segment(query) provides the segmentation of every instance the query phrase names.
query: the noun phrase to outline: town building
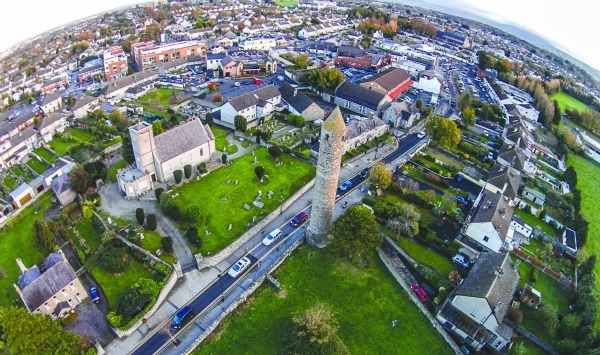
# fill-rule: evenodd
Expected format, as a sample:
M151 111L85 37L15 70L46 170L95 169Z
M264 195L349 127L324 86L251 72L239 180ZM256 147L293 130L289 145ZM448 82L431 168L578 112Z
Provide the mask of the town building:
M78 75L78 82L81 83L91 81L97 76L104 74L104 67L102 63L98 63L100 64L97 64L86 66L79 70Z
M163 64L174 61L181 58L186 58L192 56L196 56L205 57L207 52L207 47L206 42L200 41L188 41L176 42L165 44L156 44L152 41L135 43L131 45L131 54L133 59L141 70L151 69Z
M491 169L486 181L485 189L493 193L498 193L503 195L510 199L510 205L515 206L519 203L518 193L521 177L519 173L512 168L501 164L495 164Z
M472 241L476 243L485 249L495 252L499 252L504 248L509 249L512 242L514 230L509 226L513 215L513 209L509 204L509 199L498 193L492 193L485 190L479 196L475 203L475 212L464 228L464 234Z
M392 100L387 94L366 88L348 81L345 81L336 88L334 102L341 107L352 111L367 117L373 114L377 116L389 105Z
M351 121L346 126L346 134L344 137L344 141L343 154L351 150L357 149L360 146L381 136L387 132L389 127L386 125L384 121L377 117L370 117L372 118L360 117L352 117Z
M383 111L383 115L382 117L383 121L390 125L392 127L404 129L411 128L414 122L420 118L420 111L416 107L410 106L407 102L401 101L403 102L392 102L390 106Z
M64 207L74 202L77 198L77 194L72 188L70 179L68 175L61 175L52 181L51 186L54 193L60 205Z
M62 106L62 98L60 93L54 92L50 92L52 93L45 94L44 98L41 104L41 108L42 110L45 114L49 114L60 109Z
M313 121L324 118L324 110L311 99L309 97L298 91L298 89L293 87L289 83L284 83L279 89L282 100L287 104L289 112L300 115L307 121Z
M127 58L123 50L120 46L112 46L103 52L103 63L104 67L105 79L108 82L125 77L127 74L128 65L127 64Z
M275 111L275 107L281 103L281 92L273 85L268 85L256 90L251 91L236 97L231 98L217 110L219 113L218 118L222 124L229 127L235 127L234 117L239 115L244 117L247 121L248 127L255 126L259 118L268 117Z
M413 82L410 75L402 69L398 68L389 68L368 78L362 81L359 85L370 90L382 93L386 95L393 100L408 89L412 84Z

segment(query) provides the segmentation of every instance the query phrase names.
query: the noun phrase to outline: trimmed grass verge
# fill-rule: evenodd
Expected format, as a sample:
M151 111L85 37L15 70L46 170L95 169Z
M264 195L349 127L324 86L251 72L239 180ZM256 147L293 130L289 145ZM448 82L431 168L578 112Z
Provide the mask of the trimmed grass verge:
M118 161L118 162L108 169L108 178L111 183L113 183L117 182L117 176L116 178L117 170L125 167L126 163L124 159L122 159Z

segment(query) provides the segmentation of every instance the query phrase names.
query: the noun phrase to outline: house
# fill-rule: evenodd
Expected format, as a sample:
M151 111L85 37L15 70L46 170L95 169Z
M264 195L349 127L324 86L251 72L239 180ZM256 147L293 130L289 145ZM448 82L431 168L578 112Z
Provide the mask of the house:
M26 183L23 183L10 193L11 198L13 201L13 207L16 209L21 207L30 200L32 199L35 194L32 188Z
M504 137L504 141L508 144L515 145L524 150L527 149L531 149L531 142L534 142L534 140L530 135L528 131L523 126L520 120L517 120L516 122L506 126Z
M77 97L74 103L69 108L73 114L75 118L81 118L87 115L87 113L91 106L98 104L99 100L98 98L86 95L82 95Z
M387 106L391 101L390 97L386 94L357 85L348 81L345 81L336 88L334 102L337 105L341 107L352 111L364 116L368 116L372 114L378 116Z
M41 105L42 111L46 114L48 114L58 110L62 107L62 98L60 94L61 93L57 93L53 92L45 95Z
M513 335L512 328L502 322L512 304L513 296L519 281L519 275L509 254L489 253L481 253L468 276L457 289L456 294L448 298L436 316L437 320L445 330L461 338L463 342L477 353L485 346L496 352L500 352L507 349Z
M566 254L567 254L573 257L576 257L578 249L577 233L574 230L567 227L563 232L561 236L561 242L566 248Z
M69 176L65 174L60 176L53 180L51 184L53 191L57 198L59 202L63 207L75 202L77 194L72 188Z
M87 66L85 66L81 69L79 70L78 75L78 82L81 83L93 80L94 78L95 77L99 75L104 74L104 65L101 63L97 64L95 64Z
M242 75L244 68L244 64L240 61L235 60L230 56L225 56L220 62L219 67L220 75L224 77L237 77Z
M318 119L322 119L324 116L324 110L311 99L287 83L284 83L279 89L281 95L281 99L288 104L288 110L292 113L300 115L307 121L314 121Z
M529 284L525 284L521 293L519 297L519 301L534 309L538 309L542 299L542 293L534 288Z
M50 92L57 91L67 86L67 79L63 77L57 77L59 78L52 79L46 82L41 86L40 90L42 94L45 94Z
M495 164L492 168L486 180L485 189L493 193L500 193L510 199L510 203L513 207L519 202L518 195L518 191L521 180L520 174L512 168L501 164Z
M398 68L389 68L364 80L359 85L362 87L385 94L392 100L408 89L411 86L413 82L410 75L402 69Z
M538 206L543 208L543 207L545 203L545 194L530 187L526 186L525 186L522 193L523 198L529 201L530 201Z
M206 65L207 71L214 71L218 70L221 62L226 56L226 54L224 53L219 53L215 54L211 53L208 53L207 56Z
M14 285L17 292L30 313L39 313L49 315L55 318L61 318L83 301L88 296L85 289L61 250L58 250L49 255L43 262L41 270L35 265L28 269L24 265L20 259L15 260L21 270L21 274L18 280L18 285Z
M30 182L28 184L36 195L41 193L47 188L51 185L53 180L61 176L69 173L75 165L74 161L67 157L60 157L59 160L50 167L43 173ZM36 155L34 155L33 159L42 160Z
M343 154L351 150L356 149L361 145L366 143L384 134L388 131L388 127L383 120L374 116L370 118L362 117L353 118L346 126L346 134L344 137L344 143Z
M412 127L414 121L420 119L420 111L415 107L410 106L407 102L392 102L390 106L383 111L383 115L382 117L383 121L390 125L391 127L395 127L405 129Z
M501 194L488 192L484 190L475 202L475 211L465 230L464 234L470 239L486 249L495 252L500 252L503 247L509 248L513 238L514 230L510 228L510 224L513 214L513 208L508 204L509 200Z
M50 142L56 132L63 132L67 126L67 116L56 112L54 112L44 117L39 121L35 127L38 132L38 134L42 139L46 143Z
M515 145L504 145L501 149L499 155L498 153L497 162L508 167L512 167L516 172L521 173L530 171L528 159L525 153L522 149Z
M427 71L423 71L418 77L418 81L413 84L414 89L422 90L436 95L439 95L443 86L444 79L436 72L432 70Z
M435 37L436 39L440 39L446 42L457 45L463 48L468 49L472 48L472 42L470 38L454 32L446 31L443 27L442 30L437 29Z
M281 104L281 92L273 85L268 85L241 95L230 99L219 108L220 114L220 119L222 123L231 127L235 127L234 117L240 115L246 118L249 127L254 126L259 118L266 117L272 114L276 105Z
M158 77L158 71L154 70L144 70L117 80L111 81L108 85L103 88L101 92L105 100L112 99L122 99L126 91L126 90L132 87L144 82L153 80Z

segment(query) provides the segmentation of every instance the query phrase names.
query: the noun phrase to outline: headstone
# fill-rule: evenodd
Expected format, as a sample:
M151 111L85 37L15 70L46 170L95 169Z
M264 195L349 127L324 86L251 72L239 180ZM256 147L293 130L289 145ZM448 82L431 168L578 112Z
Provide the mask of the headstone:
M231 231L232 227L232 223L231 225L230 223L227 229L227 231Z
M244 208L247 210L249 210L251 208L248 204L244 204Z
M238 180L236 180L235 183L235 185L238 185Z
M145 237L143 233L138 233L138 236L140 240L143 240Z
M230 184L231 180L229 178L226 182L226 184Z
M262 191L260 190L258 190L258 196L262 196Z
M252 156L255 156L255 151L252 151Z
M253 204L255 206L258 208L262 208L264 207L264 203L263 203L259 201L254 201Z
M255 216L253 216L252 222L255 223L256 223L257 217Z
M228 198L226 196L222 196L221 199L222 201L226 201Z
M258 163L257 162L257 159L255 155L254 157L254 164Z
M159 256L163 255L162 254L162 250L161 249L157 249L156 251L156 255Z

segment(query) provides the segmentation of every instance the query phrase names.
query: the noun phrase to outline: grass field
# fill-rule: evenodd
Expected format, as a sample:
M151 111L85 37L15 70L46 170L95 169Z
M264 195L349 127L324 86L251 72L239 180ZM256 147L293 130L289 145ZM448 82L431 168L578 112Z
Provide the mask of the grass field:
M560 92L555 94L550 97L552 100L556 100L558 102L561 113L563 113L566 108L572 109L576 109L579 111L584 111L590 109L587 105L583 103L569 95L563 92Z
M118 161L118 162L108 169L108 177L109 181L113 183L117 182L116 173L117 175L117 170L120 169L124 168L126 165L126 163L124 159L122 159Z
M201 250L203 254L217 252L237 238L246 230L246 225L251 222L254 215L259 219L262 211L265 215L278 208L280 189L282 189L285 200L315 176L315 167L300 161L287 155L282 155L279 160L284 163L277 166L268 153L266 147L255 150L255 156L249 155L237 158L231 166L219 168L200 180L189 182L182 186L173 188L173 192L180 194L174 199L183 212L186 205L196 204L204 214L209 216L206 225L196 225L204 242ZM265 167L265 177L263 183L258 182L254 170L259 165ZM251 206L260 189L263 193L262 201L265 206L261 209ZM271 199L267 199L268 190L275 191L275 196ZM205 230L211 231L212 235L204 238ZM250 211L244 208L244 204L251 205ZM228 224L232 224L232 231L227 231ZM255 157L260 164L252 164ZM239 184L235 185L237 179ZM230 184L225 183L229 180Z
M49 168L47 165L40 161L35 158L31 158L33 159L28 160L26 164L30 167L37 173L41 175L42 174Z
M590 160L573 154L569 154L567 164L574 167L577 173L578 183L577 187L581 192L581 204L582 214L589 223L587 239L583 249L591 255L600 253L600 204L595 200L600 192L600 186L597 181L600 171L600 165ZM600 262L597 261L594 272L596 279L600 279ZM600 329L600 310L596 316L596 329ZM597 284L597 290L596 294L600 296L600 284Z
M66 155L67 150L71 147L77 144L77 142L75 141L64 141L60 138L56 138L51 141L48 144L55 152L61 155Z
M222 129L214 127L211 127L211 131L212 131L215 137L215 149L221 152L224 150L228 143L226 139L228 132Z
M151 253L155 255L156 250L162 249L161 241L161 237L159 233L143 230L144 238L141 242L141 247L145 249ZM160 256L160 259L170 264L173 264L175 259L173 255L168 255L164 254Z
M158 103L166 109L170 107L170 99L173 93L173 90L169 88L158 88L152 91L145 95L139 98L139 101L147 103L152 103L153 101ZM176 95L184 91L176 89L174 91Z
M97 230L92 224L92 223L84 218L82 218L74 227L84 240L85 239L86 243L91 250L94 250L100 246L102 241L102 233Z
M279 5L277 6L288 7L297 7L298 5L298 1L275 1L275 4Z
M76 128L69 128L65 133L71 136L75 139L81 141L90 142L98 138L93 134L84 130Z
M58 162L59 158L48 150L48 149L42 147L34 150L34 153L40 157L41 158L52 164Z
M402 237L394 239L404 251L418 262L425 266L429 267L434 270L443 277L447 278L450 272L456 268L451 261L415 242L409 239Z
M25 182L29 182L33 180L35 178L34 177L30 170L24 166L16 165L12 167L11 166L11 171L16 175L22 178Z
M12 222L8 221L6 226L0 231L0 265L6 272L6 277L0 279L0 285L3 295L0 299L0 306L5 307L12 305L12 300L19 298L13 286L17 282L20 271L15 259L20 257L25 265L29 267L42 261L45 256L40 253L32 244L31 237L31 229L36 220L44 218L42 212L35 214L34 208L30 205L23 210L17 218L23 218L11 227L7 227ZM41 212L45 210L50 206L50 201L53 196L51 193L46 193L39 198Z
M274 275L283 287L279 292L267 282L241 307L225 320L209 341L200 345L194 354L282 354L281 348L292 325L291 319L294 313L303 311L318 301L332 306L340 325L338 335L352 354L423 354L425 349L427 354L448 354L452 352L439 334L404 292L377 256L373 257L368 269L332 255L329 249L316 249L304 247L290 256ZM392 327L392 320L398 320L397 327Z

